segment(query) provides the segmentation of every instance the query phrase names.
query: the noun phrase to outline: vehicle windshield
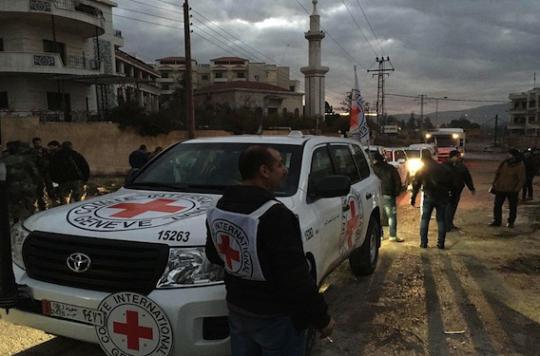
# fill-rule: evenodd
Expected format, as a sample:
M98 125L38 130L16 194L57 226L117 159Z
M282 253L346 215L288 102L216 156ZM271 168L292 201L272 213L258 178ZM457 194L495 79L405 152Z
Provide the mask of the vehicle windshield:
M455 139L454 139L450 136L437 136L436 139L437 146L444 147L456 146L458 145Z
M408 159L420 158L420 150L407 150L405 151Z
M142 171L126 188L141 189L183 191L221 194L226 187L239 184L241 180L238 164L240 154L248 147L254 145L253 143L188 143L176 145L160 156ZM288 170L288 176L284 183L276 193L277 196L290 196L296 192L298 185L302 152L302 146L296 145L267 145L279 151Z

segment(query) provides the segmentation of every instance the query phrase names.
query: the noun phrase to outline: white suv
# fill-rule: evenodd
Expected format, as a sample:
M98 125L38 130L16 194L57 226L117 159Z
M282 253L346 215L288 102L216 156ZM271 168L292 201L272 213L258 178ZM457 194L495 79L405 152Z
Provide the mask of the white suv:
M241 136L191 140L168 148L131 178L125 187L114 193L46 211L33 216L12 229L13 265L16 281L28 296L7 314L1 310L1 317L14 323L26 325L54 334L99 344L108 355L180 355L226 355L230 353L225 292L221 269L207 261L204 252L206 236L205 213L219 198L225 187L239 183L237 164L239 154L251 144L269 145L280 151L289 170L288 180L275 195L298 215L305 252L318 283L345 259L349 259L352 272L358 275L370 274L375 269L382 230L380 226L380 185L361 146L355 141L336 138L295 135L287 137Z

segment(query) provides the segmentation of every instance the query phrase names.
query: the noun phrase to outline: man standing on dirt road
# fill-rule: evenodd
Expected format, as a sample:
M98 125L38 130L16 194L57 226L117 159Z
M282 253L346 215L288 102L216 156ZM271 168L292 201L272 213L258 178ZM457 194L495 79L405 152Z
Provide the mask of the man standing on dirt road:
M522 155L517 149L510 149L506 159L500 164L496 172L491 191L495 196L493 212L493 221L488 225L495 227L501 226L502 218L502 206L505 200L508 199L510 211L506 226L513 229L517 214L517 206L519 197L519 193L525 183L526 177L526 171Z
M401 180L397 169L385 161L383 155L376 151L372 156L374 164L373 167L375 173L381 181L381 185L383 197L383 204L385 213L388 219L389 227L389 240L396 242L405 242L402 238L397 236L397 216L396 197L401 193Z
M422 210L420 228L420 248L427 248L428 244L428 233L429 223L433 210L436 209L436 218L438 226L438 237L437 246L440 250L445 248L446 227L446 210L449 203L452 186L452 175L448 169L434 161L430 154L426 153L422 158L423 166L420 171L416 174L413 184L413 190L411 198L411 205L415 207L416 197L422 187L424 195L422 206Z
M265 146L251 146L240 155L239 162L242 184L228 188L214 209L210 209L207 215L207 229L206 254L210 262L224 266L232 352L232 356L274 355L304 356L306 328L313 327L319 330L322 338L329 336L333 330L335 323L328 313L327 305L310 273L303 249L299 223L294 213L277 200L273 192L281 185L288 172L278 151ZM232 246L239 246L241 251L234 250Z
M460 200L461 194L466 185L473 195L475 194L475 189L471 174L468 169L464 164L462 159L461 154L458 150L452 150L449 155L449 160L445 164L449 170L453 173L453 179L454 183L446 213L446 228L447 232L458 229L453 223L456 211Z

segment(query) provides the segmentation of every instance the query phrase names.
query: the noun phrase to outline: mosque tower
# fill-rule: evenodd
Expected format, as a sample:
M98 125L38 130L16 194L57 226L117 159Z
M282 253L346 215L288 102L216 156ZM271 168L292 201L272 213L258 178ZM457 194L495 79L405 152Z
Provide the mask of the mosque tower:
M313 0L313 12L310 18L310 27L309 31L305 33L305 37L309 42L309 66L300 68L305 77L305 115L309 117L323 118L325 110L325 75L330 69L321 65L321 41L325 38L325 33L320 30L320 16L317 11L317 0Z

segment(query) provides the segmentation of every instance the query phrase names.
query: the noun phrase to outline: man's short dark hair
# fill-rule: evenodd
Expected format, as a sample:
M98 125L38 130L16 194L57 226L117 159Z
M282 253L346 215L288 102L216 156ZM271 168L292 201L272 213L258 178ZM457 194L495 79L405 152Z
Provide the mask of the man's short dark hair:
M383 162L385 161L384 157L381 153L376 151L372 153L372 158L374 161Z
M249 147L240 154L239 161L239 168L241 176L243 180L250 179L254 178L257 174L261 165L271 166L275 161L275 159L272 155L269 147L257 145Z
M60 145L59 141L53 140L51 141L46 145L49 146L54 146L59 147Z
M147 146L145 144L141 144L139 148L141 150L147 150Z
M61 145L63 149L72 149L73 145L71 141L66 141L62 142L62 145Z
M453 150L449 153L449 157L451 158L455 157L459 157L460 156L460 152L457 150Z
M39 137L34 137L32 140L33 145L36 141L41 141L41 138Z

